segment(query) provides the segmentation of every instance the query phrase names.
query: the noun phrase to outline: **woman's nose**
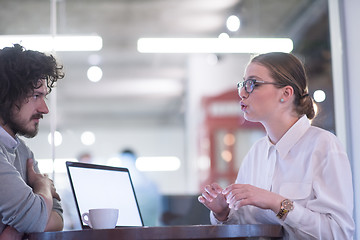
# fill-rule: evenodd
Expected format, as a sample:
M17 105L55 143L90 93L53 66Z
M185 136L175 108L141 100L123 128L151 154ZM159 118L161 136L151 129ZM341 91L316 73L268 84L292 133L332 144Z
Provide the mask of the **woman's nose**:
M239 96L241 100L247 98L249 95L245 89L245 87L242 87L238 90Z

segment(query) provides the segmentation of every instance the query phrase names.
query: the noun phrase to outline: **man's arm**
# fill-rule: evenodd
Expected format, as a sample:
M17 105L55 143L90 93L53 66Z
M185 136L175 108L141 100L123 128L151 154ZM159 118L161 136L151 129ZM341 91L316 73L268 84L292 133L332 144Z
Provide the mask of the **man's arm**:
M53 192L55 192L52 181L45 175L44 174L36 173L33 167L33 159L28 159L27 162L27 174L29 186L32 188L34 193L39 195L42 196L45 202L46 207L49 218L52 210L53 204Z
M19 233L15 228L8 226L7 225L1 234L0 232L0 240L21 240L23 236L23 233Z
M64 225L62 217L55 211L51 211L51 213L46 227L44 231L60 231L62 230Z
M28 158L27 165L27 173L29 185L32 187L34 193L42 196L45 201L46 206L48 214L48 221L46 226L45 231L59 231L63 229L63 220L61 216L55 211L53 211L53 198L54 198L60 201L60 197L57 192L51 179L45 174L36 173L33 166L33 160Z

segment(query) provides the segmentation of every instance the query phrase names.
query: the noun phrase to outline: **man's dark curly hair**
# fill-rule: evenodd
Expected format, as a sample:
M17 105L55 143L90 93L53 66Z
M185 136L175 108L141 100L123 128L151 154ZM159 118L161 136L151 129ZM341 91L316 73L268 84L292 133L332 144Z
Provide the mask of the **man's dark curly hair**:
M20 105L25 99L33 94L34 89L37 89L41 87L41 82L38 80L46 79L47 88L49 94L55 85L58 79L62 79L65 75L62 71L62 66L57 63L55 58L51 55L48 56L41 52L29 50L25 50L24 47L15 43L13 47L6 47L0 50L0 116L5 123L11 119L11 109L15 106L20 107Z

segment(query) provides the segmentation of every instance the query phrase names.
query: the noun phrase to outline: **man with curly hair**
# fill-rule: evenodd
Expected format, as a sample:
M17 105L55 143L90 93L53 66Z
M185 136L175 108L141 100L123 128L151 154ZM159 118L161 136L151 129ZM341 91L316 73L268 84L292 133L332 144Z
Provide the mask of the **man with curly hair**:
M45 99L58 80L63 78L62 66L58 65L54 57L37 51L25 50L20 44L16 44L12 47L7 47L0 50L0 184L0 239L21 239L23 233L62 230L63 226L62 209L60 203L60 198L51 179L45 174L40 174L34 155L19 136L24 136L30 138L36 136L40 119L49 112Z

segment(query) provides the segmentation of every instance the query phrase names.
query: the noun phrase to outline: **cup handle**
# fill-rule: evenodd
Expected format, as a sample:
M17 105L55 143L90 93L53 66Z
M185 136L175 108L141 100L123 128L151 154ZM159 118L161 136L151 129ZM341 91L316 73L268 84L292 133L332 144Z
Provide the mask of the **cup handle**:
M82 216L82 220L92 228L91 221L90 223L89 213L85 212L87 213L83 213Z

